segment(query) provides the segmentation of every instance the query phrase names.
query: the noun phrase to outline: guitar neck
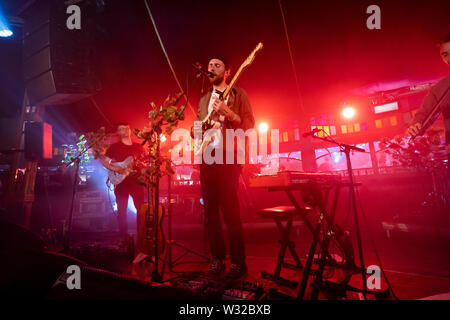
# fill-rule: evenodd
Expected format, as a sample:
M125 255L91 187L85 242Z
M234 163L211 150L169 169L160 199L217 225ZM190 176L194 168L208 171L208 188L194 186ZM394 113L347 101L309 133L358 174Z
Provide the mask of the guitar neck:
M245 68L241 65L240 67L233 78L230 82L225 91L223 95L223 100L227 100L226 99L231 92L231 91L238 79L240 75L244 69Z
M230 83L225 90L222 96L222 100L226 100L231 91L245 67L246 67L251 64L257 52L262 49L262 43L260 42L252 52L250 55L239 68L238 70L230 82ZM210 111L202 122L204 123L209 120L212 114L212 111Z

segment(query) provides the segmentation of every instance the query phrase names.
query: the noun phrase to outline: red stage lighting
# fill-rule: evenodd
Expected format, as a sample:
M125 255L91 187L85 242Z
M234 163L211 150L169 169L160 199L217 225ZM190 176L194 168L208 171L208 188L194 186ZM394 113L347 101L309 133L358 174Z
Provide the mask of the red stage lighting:
M348 119L353 118L355 116L356 112L354 108L350 107L347 107L343 109L342 113L343 117L347 118Z

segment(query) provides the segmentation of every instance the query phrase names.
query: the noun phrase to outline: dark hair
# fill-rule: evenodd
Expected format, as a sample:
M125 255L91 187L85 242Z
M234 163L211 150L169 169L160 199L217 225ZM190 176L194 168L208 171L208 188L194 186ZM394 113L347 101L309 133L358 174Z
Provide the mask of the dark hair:
M450 42L450 33L449 33L445 35L439 40L438 45L439 46L440 46L445 43Z
M120 126L129 126L131 125L127 122L118 122L114 124L115 128L118 128Z
M227 70L231 69L231 66L230 66L228 58L222 55L211 55L210 60L209 58L209 62L211 59L217 59L223 62L224 64L225 70Z

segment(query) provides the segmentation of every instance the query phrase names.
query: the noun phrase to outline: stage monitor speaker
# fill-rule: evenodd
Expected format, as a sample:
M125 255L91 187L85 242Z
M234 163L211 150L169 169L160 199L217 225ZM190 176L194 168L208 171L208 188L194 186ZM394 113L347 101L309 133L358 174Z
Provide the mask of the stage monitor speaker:
M25 159L29 160L33 160L52 159L52 127L50 124L43 122L25 122L25 134L24 143Z
M22 15L25 21L24 26L23 52L24 60L24 76L27 92L31 105L60 105L72 103L90 96L94 90L94 78L90 68L89 29L90 24L83 17L81 29L75 29L71 30L67 28L66 22L70 15L66 13L67 6L64 1L56 0L37 0L27 8ZM85 13L82 7L81 12Z
M56 300L60 301L77 300L137 300L141 301L145 300L156 301L197 301L206 299L199 294L180 287L170 286L162 284L155 285L105 270L102 270L87 266L80 266L80 277L81 287L79 290L75 289L69 290L67 286L67 278L72 275L64 271L53 286L48 294L45 298L52 301Z

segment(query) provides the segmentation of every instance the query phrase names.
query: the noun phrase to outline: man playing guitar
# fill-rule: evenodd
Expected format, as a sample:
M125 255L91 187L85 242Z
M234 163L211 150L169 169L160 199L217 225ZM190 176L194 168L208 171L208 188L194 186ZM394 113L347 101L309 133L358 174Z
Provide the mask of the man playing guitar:
M425 99L420 110L416 114L407 130L407 134L413 136L417 136L420 132L422 128L422 123L433 109L440 99L444 98L450 88L450 76L447 76L439 81L430 91L428 95ZM447 154L450 162L450 98L447 98L442 101L441 110L437 111L443 113L445 132L446 130L446 138ZM445 35L439 43L440 53L442 60L446 65L450 66L450 34ZM428 126L432 124L430 123L425 125Z
M226 247L222 231L220 215L221 210L227 229L228 240L231 262L231 266L226 278L230 280L238 280L243 278L247 273L245 250L244 243L238 196L239 177L241 172L241 164L209 164L201 163L200 168L200 174L202 194L204 200L206 227L213 260L208 273L212 276L221 276L225 270ZM225 102L219 98L218 92L224 92L227 87L226 81L230 74L230 69L225 57L215 56L211 58L208 65L209 79L212 87L205 96L200 99L197 117L197 121L202 121L213 110L216 118L222 116L222 130L229 128L234 129L242 128L244 131L254 126L254 119L251 106L247 95L243 89L234 87ZM223 153L225 158L226 152L235 152L225 149Z
M131 195L136 209L139 210L144 201L144 187L140 185L135 177L128 175L130 169L124 168L114 163L122 162L127 158L131 157L135 160L139 158L144 152L143 147L138 143L133 143L131 139L131 130L128 123L119 123L117 126L117 133L120 137L120 141L116 143L111 144L104 155L99 158L104 167L111 171L127 175L125 179L115 186L114 190L118 211L118 223L121 240L121 245L126 246L128 239L127 210L129 195Z

